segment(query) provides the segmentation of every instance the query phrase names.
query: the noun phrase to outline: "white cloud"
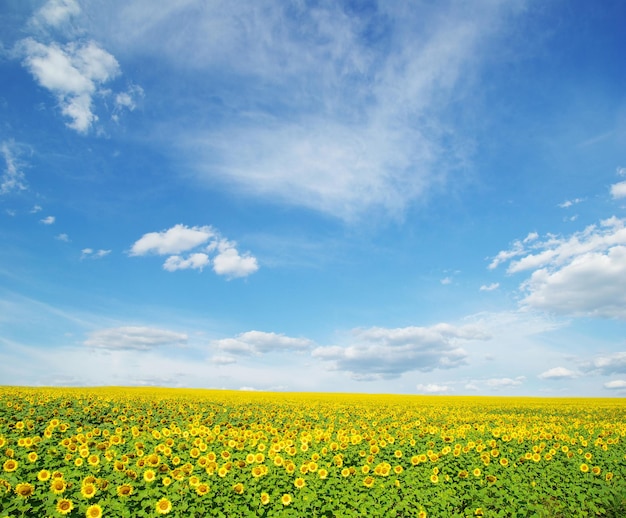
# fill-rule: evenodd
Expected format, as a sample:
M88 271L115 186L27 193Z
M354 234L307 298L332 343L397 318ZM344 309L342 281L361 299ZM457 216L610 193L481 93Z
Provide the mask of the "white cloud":
M126 349L137 350L149 350L155 347L164 346L177 346L186 344L188 339L186 334L165 330L147 327L133 326L125 326L123 327L111 328L98 330L90 333L88 339L83 342L85 346L99 349L122 350Z
M143 55L148 53L188 71L210 75L219 70L221 81L215 81L215 88L237 81L238 88L219 91L230 107L228 125L215 129L198 125L175 132L180 148L190 157L200 177L214 185L216 180L247 195L265 197L277 202L303 206L348 220L372 208L397 216L413 202L424 198L465 167L473 145L451 126L448 111L464 107L459 100L469 96L474 86L471 80L491 51L487 50L517 7L511 3L475 1L470 6L437 10L407 9L394 3L380 3L375 10L348 11L342 3L326 2L312 7L305 3L268 2L253 7L235 2L206 3L190 12L188 2L160 4L159 10L140 2L120 9L118 26L111 28L117 44ZM378 27L380 42L367 35L371 27ZM175 38L163 39L162 34L177 34Z
M121 112L124 110L133 111L136 109L138 100L144 97L144 91L139 85L131 85L125 92L121 92L116 95L114 100L115 104L115 108L111 117L114 121L119 122Z
M617 373L626 373L626 352L618 352L608 355L599 356L588 362L586 362L581 366L584 370L605 375L609 375Z
M577 373L569 369L562 367L555 367L541 373L538 377L542 379L569 379L577 377L578 375Z
M258 270L258 264L256 258L248 254L240 255L236 249L229 245L220 250L219 254L214 258L213 265L214 272L220 275L224 275L230 278L239 277L244 277L250 275Z
M231 364L236 363L237 359L235 357L227 355L215 355L210 358L211 362L217 365L227 365Z
M613 198L616 199L622 198L626 197L626 181L622 181L611 185L610 191Z
M568 208L576 204L580 203L584 201L585 200L580 198L576 198L572 200L567 200L564 202L558 205L558 207L563 208Z
M55 94L62 112L70 121L67 125L80 133L86 133L97 118L93 111L93 97L103 85L117 76L120 72L117 60L93 41L83 43L71 42L63 46L56 43L46 44L38 42L30 37L20 41L19 48L25 56L24 65L40 85Z
M54 224L56 219L55 218L54 216L48 216L40 220L40 222L46 225L50 225Z
M305 351L313 347L314 343L306 338L296 338L270 332L253 331L238 334L235 338L229 338L211 341L211 346L222 353L226 353L226 359L234 359L234 355L252 355L256 356L272 352L283 352L287 351L298 352ZM223 359L225 355L221 354L212 358Z
M42 211L42 207L38 205L34 205L32 209L29 212L32 214L34 214Z
M442 279L441 278L440 283L443 285L448 285L452 283L452 278L450 277L446 277Z
M193 253L186 259L178 255L168 257L163 265L164 269L171 272L178 270L189 269L196 269L202 271L203 268L208 265L210 261L208 255L201 253Z
M626 389L626 380L614 380L604 383L604 388L612 390Z
M110 254L112 250L105 250L103 249L95 250L91 248L86 248L81 250L81 259L89 258L93 259L97 259L102 258Z
M459 327L443 323L429 327L383 328L357 329L353 330L351 343L347 346L333 346L317 347L312 353L314 357L329 363L331 369L350 372L355 379L368 380L388 379L399 377L402 373L417 370L426 372L436 369L445 369L457 367L466 363L468 353L460 347L461 343L473 340L487 340L491 337L478 326L471 325Z
M507 388L519 386L522 384L526 377L521 376L514 379L510 378L492 378L485 381L486 385L492 388L497 388L495 389L503 388Z
M494 268L504 261L511 260L507 269L507 273L517 273L532 270L531 276L520 285L525 295L522 301L523 306L562 314L626 319L626 230L623 219L611 217L574 234L566 238L549 234L542 240L537 240L525 245L517 240L510 249L499 253L489 267Z
M442 385L430 383L431 384L418 384L416 387L417 391L423 393L443 393L449 391L449 387L446 385Z
M213 260L213 269L216 274L225 276L229 278L244 277L257 271L259 267L257 259L248 253L240 254L236 247L236 243L223 238L216 230L209 226L193 227L178 224L171 228L160 232L153 232L145 234L133 244L130 250L130 256L141 256L149 254L169 255L163 265L164 269L171 272L184 269L197 269L201 271L212 262L209 253L215 253ZM186 257L179 254L183 252L190 252L205 244L203 249L190 254Z
M499 288L500 284L496 282L497 283L492 283L488 285L483 285L480 287L480 291L493 291Z
M181 224L177 224L171 228L164 231L146 233L132 245L130 255L136 256L140 256L152 253L160 255L178 254L192 249L207 242L211 238L216 235L215 231L209 226L204 226L200 227L196 226L191 228Z
M10 141L5 141L0 144L0 152L4 158L5 166L0 179L0 195L4 195L14 191L27 190L27 185L25 175L21 169L21 165L16 156L16 146L14 142Z
M49 26L56 27L63 25L68 19L80 13L81 11L79 4L76 0L50 0L40 8L34 15L34 21L37 23L44 24Z
M68 234L64 233L62 233L56 236L56 238L57 240L65 242L69 242L70 240Z

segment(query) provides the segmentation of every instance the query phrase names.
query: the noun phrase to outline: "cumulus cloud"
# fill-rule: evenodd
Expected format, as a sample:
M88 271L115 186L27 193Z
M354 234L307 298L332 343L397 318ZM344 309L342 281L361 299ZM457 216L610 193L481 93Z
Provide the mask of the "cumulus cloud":
M258 270L258 264L256 258L247 253L241 256L231 242L225 242L218 245L219 253L214 259L213 264L213 268L216 274L220 275L224 275L230 278L243 277L250 275Z
M626 373L626 352L616 352L609 355L602 355L582 364L582 368L583 370L599 374L608 375L619 373Z
M507 272L511 274L532 271L530 275L520 286L525 295L522 301L522 306L568 315L626 319L626 230L623 219L611 217L566 237L549 234L543 239L535 240L530 243L514 242L511 249L499 252L490 265L493 269L503 262L510 261Z
M53 93L57 98L62 113L71 120L66 125L80 133L86 133L97 118L93 110L93 97L103 85L119 75L120 71L118 62L113 56L92 40L84 43L72 42L62 46L56 43L45 44L36 41L32 38L26 38L20 42L19 47L24 56L24 65L40 85Z
M622 198L626 197L626 181L622 181L611 185L610 191L613 198L616 199Z
M69 242L70 240L68 234L64 233L63 233L56 235L56 239L63 242Z
M231 363L230 359L234 359L236 355L251 356L257 356L268 353L275 352L300 352L308 350L313 347L314 343L306 338L296 338L270 332L255 331L255 330L240 334L233 338L229 338L211 341L211 346L221 353L213 357L214 363L217 359L223 363Z
M98 118L95 112L95 99L114 95L112 119L118 121L121 110L126 109L132 111L136 107L135 99L143 95L143 90L137 85L130 86L126 92L113 93L107 85L121 74L120 66L116 58L95 41L84 37L84 31L73 22L83 12L77 0L48 0L30 19L27 29L33 35L19 41L15 47L15 53L23 59L23 65L31 74L37 83L55 96L62 114L68 119L67 126L82 134L86 134ZM59 35L65 39L65 44L54 41Z
M171 272L178 270L191 269L196 269L200 271L212 263L214 272L227 278L244 277L256 272L259 268L257 259L247 252L242 254L236 249L236 243L223 238L216 230L209 226L201 226L189 227L180 223L168 229L160 232L152 232L145 234L132 245L129 252L131 256L158 255L169 255L163 265L164 269ZM187 252L186 256L180 254ZM209 258L213 254L213 259Z
M311 355L328 363L331 369L350 372L353 378L361 380L372 380L396 378L406 372L418 370L425 372L437 369L446 369L458 367L466 363L468 354L459 344L473 340L487 340L491 337L478 326L463 326L459 327L443 323L428 327L382 328L358 329L353 330L351 343L346 346L325 346L314 349Z
M5 166L0 177L0 195L4 195L16 191L27 190L27 185L25 176L22 170L22 166L17 157L17 147L13 141L5 141L0 144L0 152L4 160Z
M125 326L121 327L102 329L90 333L88 338L83 342L85 346L99 349L122 350L149 350L161 346L178 346L186 344L188 339L187 334L154 328L137 326Z
M480 287L480 291L493 291L499 288L500 284L496 282L497 283L492 283L488 285L483 285Z
M160 232L152 232L145 234L133 244L130 251L130 255L137 256L149 254L167 255L168 254L176 254L190 250L205 243L216 234L212 227L208 226L196 226L191 228L181 224L177 224L171 228Z
M54 216L48 216L40 220L41 223L47 225L51 225L55 223L56 219Z
M203 268L209 264L209 257L204 253L194 253L185 259L178 255L168 257L163 265L164 269L171 272L184 269L196 269L202 271Z
M542 379L571 379L577 377L578 375L577 373L569 369L562 367L555 367L541 373L538 377Z

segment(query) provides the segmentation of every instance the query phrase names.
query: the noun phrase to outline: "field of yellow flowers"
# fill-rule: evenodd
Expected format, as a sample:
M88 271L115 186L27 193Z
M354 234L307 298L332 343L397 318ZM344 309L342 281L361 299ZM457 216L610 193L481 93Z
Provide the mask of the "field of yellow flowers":
M268 393L142 388L63 389L0 387L0 517L189 517L529 517L626 516L626 408L620 399L551 399Z

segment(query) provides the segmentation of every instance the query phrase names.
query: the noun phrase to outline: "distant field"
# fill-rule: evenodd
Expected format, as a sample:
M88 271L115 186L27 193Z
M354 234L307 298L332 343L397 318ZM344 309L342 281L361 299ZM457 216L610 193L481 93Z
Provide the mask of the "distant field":
M0 517L140 517L166 515L180 517L327 516L530 517L626 516L626 407L621 399L550 399L267 393L141 388L51 389L0 387Z

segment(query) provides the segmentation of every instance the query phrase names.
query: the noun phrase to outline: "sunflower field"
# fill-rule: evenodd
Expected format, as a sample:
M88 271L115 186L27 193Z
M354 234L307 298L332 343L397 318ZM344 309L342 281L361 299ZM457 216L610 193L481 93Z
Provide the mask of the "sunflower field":
M0 387L0 517L205 517L539 517L626 516L626 410L621 399L553 399L270 393L144 388L63 389Z

